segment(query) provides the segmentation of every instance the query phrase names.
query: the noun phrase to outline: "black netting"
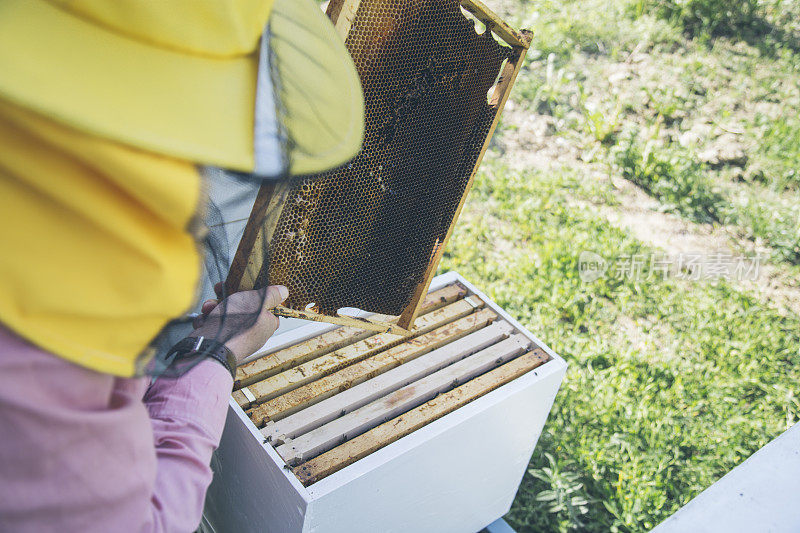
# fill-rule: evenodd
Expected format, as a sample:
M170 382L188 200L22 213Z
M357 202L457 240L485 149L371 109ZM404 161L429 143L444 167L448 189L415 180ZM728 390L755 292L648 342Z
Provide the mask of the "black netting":
M208 192L203 206L198 212L202 220L198 220L196 232L198 243L203 259L203 272L198 290L197 305L192 312L174 320L164 328L155 343L156 355L146 372L151 375L180 375L200 361L202 357L176 360L166 357L168 350L176 343L192 333L198 323L198 316L202 302L208 299L223 298L219 308L219 322L208 338L224 344L235 334L252 326L258 316L256 311L244 313L228 310L224 283L235 251L262 179L255 176L229 172L215 168L205 168L200 171Z

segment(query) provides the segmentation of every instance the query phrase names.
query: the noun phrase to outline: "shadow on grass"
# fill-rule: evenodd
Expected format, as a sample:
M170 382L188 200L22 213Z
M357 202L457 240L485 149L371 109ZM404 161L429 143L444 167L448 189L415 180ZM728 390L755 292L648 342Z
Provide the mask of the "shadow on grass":
M766 57L774 57L778 56L781 50L788 50L795 54L800 53L800 37L797 33L780 27L762 17L754 17L750 24L740 28L738 32L727 35L718 35L736 38L759 50L762 55Z

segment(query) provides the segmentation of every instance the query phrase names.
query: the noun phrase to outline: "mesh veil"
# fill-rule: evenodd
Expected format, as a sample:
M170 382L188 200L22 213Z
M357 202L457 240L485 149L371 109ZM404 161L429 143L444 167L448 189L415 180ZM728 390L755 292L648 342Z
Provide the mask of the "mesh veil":
M276 65L277 57L271 53L270 42L275 39L267 26L261 40L256 96L254 134L255 173L237 172L215 167L198 168L205 188L204 204L198 208L197 216L190 230L195 237L200 254L203 259L203 268L194 311L170 321L153 341L146 355L151 355L143 372L154 377L182 375L207 356L201 352L190 357L176 357L170 353L170 348L193 332L202 317L198 317L202 303L209 299L218 299L219 303L214 312L214 328L206 338L225 345L234 336L254 325L260 314L266 292L259 291L261 305L250 306L251 312L243 312L230 306L224 283L259 187L266 181L285 183L292 181L289 175L291 148L294 144L282 123L288 114L280 100L280 81ZM256 252L265 256L269 253L265 246Z
M175 319L165 326L153 344L155 355L148 365L146 372L153 376L165 375L174 376L183 374L204 358L202 353L196 357L175 359L167 356L170 347L192 333L200 306L206 299L218 299L214 287L219 283L223 287L234 252L261 181L255 176L229 172L216 168L207 168L201 171L209 192L204 207L197 244L203 259L203 272L196 299L197 305L193 311ZM227 309L227 295L222 288L221 301L217 310L221 315L218 331L210 339L225 344L236 333L253 326L259 313L244 314Z

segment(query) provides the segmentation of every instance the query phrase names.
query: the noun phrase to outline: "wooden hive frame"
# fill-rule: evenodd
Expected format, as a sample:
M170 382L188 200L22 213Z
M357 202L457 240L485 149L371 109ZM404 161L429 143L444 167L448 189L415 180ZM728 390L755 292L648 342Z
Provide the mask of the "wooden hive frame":
M489 99L489 105L496 109L494 117L444 238L434 246L423 278L414 291L410 302L397 318L377 314L367 318L341 315L334 316L307 310L300 310L279 306L274 311L275 315L331 323L364 329L401 335L407 334L419 315L431 282L472 185L477 171L490 142L530 44L532 34L525 30L517 31L510 27L478 0L460 0L461 7L471 14L500 40L512 49L509 58L502 67L496 84ZM252 211L233 260L226 282L227 293L252 289L263 267L262 258L258 252L270 239L272 235L265 235L263 224L267 212L279 206L286 191L285 186L266 181L258 192ZM348 36L360 4L361 0L330 0L326 12L344 41Z

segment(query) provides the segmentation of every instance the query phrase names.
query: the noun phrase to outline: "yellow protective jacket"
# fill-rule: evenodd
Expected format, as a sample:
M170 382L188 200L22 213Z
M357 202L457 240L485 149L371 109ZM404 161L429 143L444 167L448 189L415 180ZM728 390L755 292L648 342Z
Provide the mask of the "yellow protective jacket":
M34 343L66 359L101 372L127 377L141 372L146 347L168 320L186 311L192 304L202 265L195 240L188 230L201 198L200 177L193 163L150 153L82 133L0 100L0 244L0 322Z

